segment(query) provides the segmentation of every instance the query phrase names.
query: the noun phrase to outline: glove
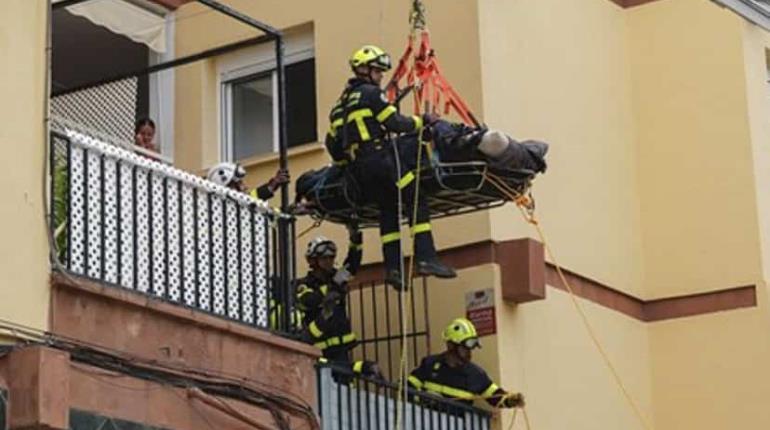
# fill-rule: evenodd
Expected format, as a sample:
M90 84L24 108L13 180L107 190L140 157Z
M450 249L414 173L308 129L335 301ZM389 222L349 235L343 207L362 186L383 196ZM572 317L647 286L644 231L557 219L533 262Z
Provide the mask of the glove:
M424 128L425 127L429 126L439 120L439 118L437 115L430 113L425 113L422 116Z
M322 312L321 312L323 319L328 320L332 315L335 307L341 298L341 294L339 292L332 290L325 296L322 302Z
M279 169L274 177L271 178L268 183L268 186L271 192L275 192L280 186L289 182L290 180L289 172L284 169Z
M352 279L353 275L348 271L346 267L338 269L334 275L332 279L334 283L338 285L342 285L346 283Z
M523 394L519 393L509 393L504 396L502 403L504 407L509 408L525 407L525 402Z

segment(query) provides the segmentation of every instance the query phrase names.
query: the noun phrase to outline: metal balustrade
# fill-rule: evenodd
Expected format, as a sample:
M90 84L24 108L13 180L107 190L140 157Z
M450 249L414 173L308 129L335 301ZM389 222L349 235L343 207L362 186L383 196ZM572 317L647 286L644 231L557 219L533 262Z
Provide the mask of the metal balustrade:
M278 226L283 223L291 230L292 219L273 210L263 202L125 149L101 141L73 130L51 133L51 222L60 264L67 272L256 327L277 329L281 326L293 327L270 318L272 307L292 305L284 302L279 280Z
M349 370L329 364L318 364L318 386L319 408L322 430L388 430L396 428L397 419L402 430L490 430L491 413L485 410L439 397L429 393L408 389L405 403L401 392L396 384L352 374Z

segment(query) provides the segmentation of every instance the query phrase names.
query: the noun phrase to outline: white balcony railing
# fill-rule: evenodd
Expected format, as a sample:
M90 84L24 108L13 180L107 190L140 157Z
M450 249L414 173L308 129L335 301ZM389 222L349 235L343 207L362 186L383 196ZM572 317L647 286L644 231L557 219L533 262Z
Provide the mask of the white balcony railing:
M71 273L261 328L269 327L269 309L278 272L276 256L276 224L290 219L272 210L265 203L180 170L69 129L64 133L52 132L51 170L52 226L58 247L58 257L65 269Z

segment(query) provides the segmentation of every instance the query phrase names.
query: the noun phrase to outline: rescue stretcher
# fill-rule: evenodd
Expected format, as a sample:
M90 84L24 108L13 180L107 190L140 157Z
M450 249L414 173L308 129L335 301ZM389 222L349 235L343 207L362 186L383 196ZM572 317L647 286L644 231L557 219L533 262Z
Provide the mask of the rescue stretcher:
M502 169L491 167L486 161L446 162L431 161L430 165L422 168L420 174L420 193L426 195L432 219L464 214L501 206L510 200L490 181L490 174L500 180L510 189L521 195L527 193L537 172L524 169ZM377 226L379 214L377 207L362 193L353 177L343 169L333 166L329 166L311 173L317 175L318 180L302 197L309 204L311 217L315 219L343 224L355 222L362 228Z

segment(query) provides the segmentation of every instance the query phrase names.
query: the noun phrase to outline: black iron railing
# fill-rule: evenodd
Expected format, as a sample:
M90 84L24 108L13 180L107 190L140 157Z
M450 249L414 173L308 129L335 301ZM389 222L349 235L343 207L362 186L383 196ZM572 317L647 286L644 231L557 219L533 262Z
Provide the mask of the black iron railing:
M318 387L319 409L323 430L387 430L398 428L405 430L486 430L490 429L491 413L473 406L435 396L435 395L410 389L404 394L396 384L352 374L349 370L338 368L330 364L318 364Z
M352 287L348 301L348 314L351 319L352 327L359 340L359 345L353 351L353 358L357 360L367 360L377 362L386 376L391 379L396 378L402 353L402 346L406 346L408 364L416 365L421 358L430 354L430 324L428 312L428 281L424 278L418 278L414 283L403 303L399 298L399 293L391 287L379 282L360 283Z
M294 326L289 319L293 313L275 311L291 308L291 294L283 294L288 282L281 282L282 264L278 250L278 230L292 231L293 219L269 208L265 203L143 156L71 130L66 134L55 132L51 134L51 227L56 241L58 264L69 273L88 278L253 326L278 330Z

